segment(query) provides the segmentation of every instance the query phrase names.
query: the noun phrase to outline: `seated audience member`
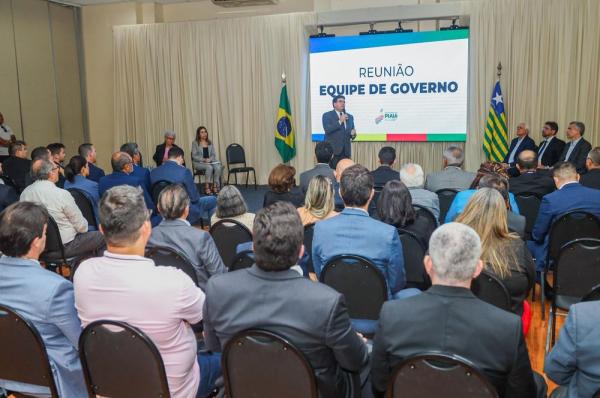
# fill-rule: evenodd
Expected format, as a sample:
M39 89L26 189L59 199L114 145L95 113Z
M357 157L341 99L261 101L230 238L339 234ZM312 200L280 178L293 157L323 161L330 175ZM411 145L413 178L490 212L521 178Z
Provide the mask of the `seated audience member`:
M191 154L194 170L205 172L205 194L209 195L212 193L218 194L221 177L223 169L221 162L217 160L216 151L208 135L207 127L201 126L196 129L196 136L192 144L192 150ZM210 185L211 181L214 182L211 193Z
M130 155L133 161L133 170L131 174L139 179L143 184L146 189L149 193L151 189L150 174L150 170L144 167L143 168L141 154L138 144L133 142L128 143L124 144L120 147L120 151L126 153Z
M98 183L99 181L105 174L104 170L95 165L97 159L97 155L95 147L90 143L84 143L79 146L78 151L79 155L86 159L87 163L88 163L89 173L86 178L95 182Z
M596 147L590 151L587 156L586 163L587 173L583 174L580 179L581 185L591 188L600 189L600 147Z
M335 171L334 170L335 179L332 186L334 193L335 211L341 211L344 207L344 203L342 198L340 194L340 183L341 177L344 171L349 167L355 164L351 159L346 158L340 159L337 163Z
M147 246L160 246L174 248L188 259L195 269L200 288L205 290L206 282L211 276L222 273L227 272L213 239L209 233L194 227L186 220L189 210L190 201L185 188L177 184L173 184L163 189L159 196L157 205L159 213L163 217L163 221L157 226L152 229L152 233Z
M65 179L64 174L64 166L63 164L66 156L64 144L60 143L52 143L47 146L47 148L50 152L52 162L59 167L59 179L55 184L60 188L64 188Z
M50 152L46 147L40 146L33 149L30 155L32 163L33 162L40 159L49 160L51 160L51 157Z
M90 164L84 157L77 155L70 159L69 163L65 168L65 175L66 179L64 188L68 190L72 188L83 191L92 203L95 213L97 212L99 200L100 200L98 187L98 183L90 179L88 179L90 171Z
M10 307L34 325L45 344L59 396L67 398L88 396L77 349L79 336L82 329L75 309L72 283L56 273L47 270L41 266L38 260L45 247L48 213L43 206L29 202L20 202L12 205L0 214L0 251L5 255L0 258L0 280L1 304ZM0 379L0 389L4 388L30 396L50 396L50 391L47 387Z
M503 161L503 163L508 165L510 168L514 168L519 155L521 151L526 150L531 150L537 153L537 147L534 140L529 136L530 130L528 126L525 122L521 122L517 125L516 132L516 137L512 139L507 153Z
M425 187L428 191L436 192L442 189L453 189L459 191L468 189L475 177L475 173L469 172L462 169L464 162L464 152L462 148L458 146L452 145L444 150L443 155L443 170L435 172L429 173L426 178Z
M396 180L390 180L384 187L380 195L377 205L377 215L380 221L400 229L414 233L424 247L428 246L429 239L432 232L431 226L425 217L418 217L416 212L412 205L412 198L408 189L402 181Z
M211 217L211 224L214 224L223 219L231 219L239 222L245 226L250 231L252 231L255 214L248 212L247 204L239 190L233 185L226 185L219 193L217 199L216 210L215 214Z
M600 370L598 366L600 362L600 351L598 347L600 340L600 304L599 300L575 304L570 307L565 323L560 332L557 343L552 350L546 357L544 370L549 379L560 385L550 397L557 398L595 397L597 392L600 388Z
M412 204L421 206L426 208L432 212L437 220L439 219L440 213L439 197L436 194L423 188L424 184L424 174L421 166L417 164L407 163L400 168L400 179L406 186L408 188L412 198Z
M271 172L269 176L268 182L270 190L265 193L263 204L264 208L277 201L284 201L292 203L296 207L302 206L304 199L304 195L300 189L295 186L295 178L294 178L296 171L294 167L283 164L278 164Z
M254 225L254 245L256 264L249 268L213 277L207 282L204 316L204 328L206 347L214 352L221 351L231 337L242 330L251 329L262 329L278 334L296 346L306 357L315 372L320 397L353 397L350 372L360 373L363 387L368 367L368 355L367 348L362 339L352 328L343 296L325 285L312 282L290 269L303 254L303 228L299 217L291 203L277 202L258 212Z
M28 184L27 183L27 175L29 174L31 167L31 163L29 159L27 159L27 147L24 141L17 140L11 143L9 147L9 157L5 159L2 164L3 170L3 174L14 182L18 191L22 192Z
M209 220L215 212L216 204L216 197L208 196L201 198L195 185L191 171L184 166L184 153L182 149L177 147L172 147L169 152L168 159L162 165L151 171L150 176L150 182L153 185L160 181L167 181L173 184L182 184L185 188L189 197L190 203L190 211L188 217L188 221L193 224L200 223L202 218Z
M21 195L20 201L28 201L42 203L57 224L65 251L65 257L73 257L87 255L93 255L104 248L104 241L100 232L96 231L88 231L88 223L69 192L55 185L58 180L59 171L57 166L51 161L43 160L36 160L32 166L32 175L34 179L34 183L27 187Z
M334 197L331 180L327 177L321 175L317 175L311 179L305 199L304 206L300 207L297 209L301 219L303 226L336 216L338 213L334 209L335 205L334 201Z
M219 355L197 354L196 338L190 325L202 321L205 295L184 272L173 267L156 266L153 261L144 257L145 248L151 233L151 227L141 187L117 186L107 191L102 197L99 210L101 228L108 247L103 256L85 260L78 268L74 276L75 304L83 327L96 320L105 319L125 322L143 331L153 342L162 356L171 396L175 398L205 397L212 387L219 372Z
M181 149L174 143L176 138L176 133L172 131L166 131L164 134L164 143L157 145L153 159L157 166L161 166L163 162L169 159L169 151L173 148L177 148Z
M367 210L374 194L373 183L373 177L363 165L354 165L347 168L342 174L340 184L341 195L344 201L345 208L339 215L315 224L312 251L312 259L315 272L318 277L329 260L338 255L349 254L361 256L371 261L381 272L386 280L388 291L388 296L399 294L405 285L405 275L402 245L395 227L385 224L370 217Z
M516 166L520 174L518 176L509 178L509 189L515 196L524 193L531 193L535 194L541 198L543 196L555 190L554 181L547 171L537 172L538 160L535 152L530 150L524 150L519 154Z
M312 178L318 175L324 176L330 178L332 182L335 178L334 171L329 165L329 164L333 157L333 148L329 142L321 141L316 144L315 149L315 156L317 163L315 167L300 174L300 186L303 193L307 192L309 183Z
M518 316L477 299L470 290L471 280L479 275L483 267L480 257L481 243L477 233L464 224L450 223L438 228L432 235L429 246L429 252L424 261L426 270L431 278L433 286L422 294L401 300L388 301L383 305L379 320L380 329L375 336L372 354L371 378L375 394L382 397L387 388L392 369L406 358L425 352L442 352L458 355L470 361L487 376L489 380L496 388L500 397L545 397L545 384L541 377L536 377L541 386L536 393L536 385L522 331L521 320Z
M2 211L11 204L15 202L19 201L19 195L13 187L0 183L0 212Z
M585 131L585 127L584 123L577 121L573 121L569 123L566 134L570 142L565 145L562 153L558 161L568 161L575 165L576 170L578 174L582 175L587 172L586 165L587 154L591 151L592 147L590 143L586 140L583 137Z
M505 200L496 189L488 188L480 188L471 198L464 211L457 217L456 222L467 225L475 230L480 237L482 248L481 259L486 270L501 279L511 296L511 310L520 316L523 311L523 302L526 298L535 281L535 266L531 255L524 241L520 239L518 235L509 232L507 220L507 212Z
M445 222L450 222L454 220L457 215L461 213L468 202L471 196L475 193L478 188L491 186L485 186L480 184L480 180L487 175L491 175L498 176L505 181L503 185L508 186L508 175L500 163L488 161L483 163L482 163L478 172L469 189L457 193L446 215ZM509 192L509 202L511 211L516 214L520 214L519 209L513 194Z
M543 197L539 210L532 232L532 240L527 242L532 254L536 260L536 269L539 273L545 266L548 247L548 233L553 222L561 215L573 210L579 210L591 213L600 218L600 190L585 187L579 184L579 176L574 165L569 162L559 162L554 167L553 172L554 180L557 190Z
M547 121L542 128L542 133L543 139L540 143L538 150L539 166L547 168L552 167L558 162L566 143L555 135L558 133L559 128L557 123L552 121Z
M400 173L392 169L392 167L396 161L396 150L392 147L386 146L381 148L378 154L380 165L376 170L370 171L374 179L374 183L375 187L383 187L388 181L393 180L400 180Z

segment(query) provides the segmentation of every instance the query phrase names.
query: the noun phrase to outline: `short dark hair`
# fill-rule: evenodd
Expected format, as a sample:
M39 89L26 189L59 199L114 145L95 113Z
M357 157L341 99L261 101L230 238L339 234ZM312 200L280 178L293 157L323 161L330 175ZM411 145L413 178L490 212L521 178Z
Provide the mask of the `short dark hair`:
M332 104L334 104L340 99L344 99L345 101L345 96L341 95L337 95L332 98Z
M113 154L111 158L111 164L113 171L118 172L122 171L125 166L130 163L131 163L132 159L127 153L123 152L118 152L114 154Z
M133 142L129 142L124 144L120 146L120 151L124 152L128 154L133 158L133 156L139 153L139 148L137 143Z
M392 147L389 146L385 146L380 149L378 156L380 163L390 165L396 160L396 150Z
M412 198L410 192L404 183L399 180L390 180L385 185L381 193L377 202L377 211L380 221L398 227L404 227L413 223L416 218L416 213L412 204Z
M31 151L31 160L34 161L40 159L49 159L48 153L48 149L46 147L40 146L35 148Z
M50 151L51 155L56 155L60 153L61 149L65 149L65 145L61 143L52 143L48 145L47 144L47 149Z
M184 157L184 152L181 148L173 146L169 151L168 155L168 159L174 159L180 157Z
M579 131L581 136L583 136L585 131L585 125L583 122L577 121L573 121L568 124L570 125L572 124L576 126Z
M508 187L508 180L504 177L498 174L494 173L484 175L479 182L478 188L491 188L498 189L501 187Z
M140 237L140 229L149 217L149 212L145 203L142 189L139 187L134 187L127 185L119 185L108 190L103 194L99 206L99 219L104 237L108 245L120 247L125 247L135 242Z
M325 141L321 141L316 144L315 149L315 155L318 163L329 163L333 156L333 148L330 143Z
M588 153L587 158L591 160L593 164L597 166L600 165L600 147L595 147Z
M543 124L546 125L550 127L550 129L558 133L559 127L557 123L553 121L548 121Z
M272 170L270 174L268 179L268 183L271 189L276 192L281 193L290 191L296 180L294 179L296 171L294 167L283 164L279 164Z
M256 215L253 226L253 241L256 264L260 268L265 271L280 271L287 270L298 262L300 249L303 243L303 228L301 220L295 207L288 202L279 201L259 211Z
M69 182L73 182L76 175L80 174L82 169L88 164L87 160L82 155L77 155L72 157L67 165L64 170L65 177Z
M536 155L534 151L529 151L533 153L533 156L527 157L525 157L525 153L526 155L528 151L522 151L519 155L517 161L517 163L521 169L525 170L529 170L536 169L538 164L538 160L537 153Z
M348 207L359 207L367 204L374 186L374 181L373 177L365 167L359 164L355 164L345 169L341 176L340 185L340 192L345 205Z
M18 150L22 150L26 145L25 141L20 140L16 140L18 141L12 142L9 145L9 154L14 156Z
M23 201L14 203L6 208L0 215L0 251L6 255L12 257L20 257L29 252L32 243L35 238L42 238L44 227L48 222L48 212L44 206L36 203Z
M78 151L79 155L85 158L87 158L88 154L92 151L93 147L93 144L89 143L83 143L78 147Z

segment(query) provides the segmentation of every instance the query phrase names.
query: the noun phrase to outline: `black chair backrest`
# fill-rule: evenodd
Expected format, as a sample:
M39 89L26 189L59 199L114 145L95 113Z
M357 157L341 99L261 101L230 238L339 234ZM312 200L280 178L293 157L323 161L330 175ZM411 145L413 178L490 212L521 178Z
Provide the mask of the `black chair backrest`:
M413 356L406 359L396 366L388 384L388 397L394 398L399 397L424 398L454 397L469 398L498 398L498 393L486 376L469 361L456 355L437 353L426 353Z
M315 224L311 223L304 226L304 238L303 242L305 250L308 256L307 268L308 272L314 272L314 269L312 259L312 245L314 233L314 228Z
M21 191L19 187L15 182L13 179L6 175L0 175L0 179L2 179L5 185L12 187L17 193L20 193Z
M227 219L222 219L211 226L210 233L215 243L223 261L226 266L230 267L236 254L236 248L238 244L252 241L252 235L246 226L235 220Z
M98 224L96 219L92 202L84 191L74 188L67 189L73 197L77 206L81 211L83 216L87 221L89 226L92 226L98 228Z
M362 257L353 255L341 255L331 258L321 271L320 278L321 282L333 288L344 295L347 307L351 318L356 319L366 319L375 320L379 318L381 307L387 299L387 286L383 275L370 261Z
M555 294L558 295L582 298L592 290L596 285L600 284L600 239L576 239L563 246L555 264Z
M171 183L171 182L163 180L160 180L153 184L151 188L151 196L153 201L155 205L158 205L158 200L159 196L163 189L172 184Z
M459 190L451 189L441 189L435 192L438 195L440 208L440 221L442 224L445 220L446 215L455 197Z
M171 266L180 269L190 277L194 283L198 286L198 278L194 267L185 255L170 247L156 246L148 247L146 251L146 257L152 259L157 266Z
M100 320L90 323L83 331L79 340L79 352L86 382L90 396L100 395L106 397L170 397L167 379L161 355L154 344L142 331L123 322Z
M548 254L550 260L556 261L562 247L567 243L573 240L583 238L600 239L600 220L594 215L584 211L575 210L566 213L558 217L553 223L550 229L549 235Z
M484 301L497 307L507 311L511 311L511 299L510 294L502 281L495 275L490 272L483 270L479 276L472 281L471 290L475 296Z
M431 236L431 235L438 225L438 221L433 213L427 208L415 204L413 207L418 218L423 218L427 220L428 228L426 232L427 236Z
M46 258L58 259L62 260L65 258L64 253L64 246L61 239L60 232L58 226L53 218L49 215L48 220L46 234L46 243L44 252L40 256L40 258L43 262Z
M426 253L426 249L419 238L413 233L413 232L397 228L402 245L404 260L404 265L406 276L406 287L413 287L422 290L428 289L431 285L431 281L425 270L423 260Z
M225 346L222 357L222 367L225 383L226 395L230 398L250 397L263 398L318 398L317 387L313 369L302 353L289 342L273 333L261 330L247 330L238 333L229 340Z
M600 284L599 284L595 286L581 299L581 302L593 301L600 300Z
M245 250L235 255L234 259L233 259L231 264L228 268L229 273L230 272L238 270L251 267L255 262L253 255L253 251L249 250Z
M236 143L231 143L226 149L226 157L228 168L230 164L244 164L245 168L246 164L245 152L242 146Z
M531 193L520 193L517 195L515 195L515 199L519 207L519 211L526 219L526 223L525 232L527 236L530 236L532 230L535 224L536 219L538 214L541 203L541 199L535 194Z
M53 398L59 397L44 343L38 331L32 323L7 306L0 305L0 340L2 344L2 351L0 357L0 379L26 383L49 387Z

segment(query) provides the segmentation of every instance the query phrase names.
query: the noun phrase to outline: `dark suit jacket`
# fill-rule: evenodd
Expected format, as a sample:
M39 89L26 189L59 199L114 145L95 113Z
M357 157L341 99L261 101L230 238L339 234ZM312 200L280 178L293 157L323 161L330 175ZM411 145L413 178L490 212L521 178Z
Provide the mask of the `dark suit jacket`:
M405 358L428 351L438 351L456 354L469 360L485 373L499 392L500 397L509 398L527 398L536 396L536 388L521 324L521 319L516 315L495 307L478 299L466 288L435 285L421 294L400 300L387 301L383 306L379 320L380 328L375 336L371 360L372 366L371 373L374 390L382 393L386 390L391 370Z
M208 281L203 314L206 347L210 350L219 352L234 334L245 329L254 328L264 329L276 333L293 343L307 358L315 372L319 391L321 397L346 397L348 390L342 368L354 372L362 371L368 364L368 355L366 346L351 327L349 315L342 295L325 285L312 282L293 270L266 272L254 265L250 268L211 277Z
M105 174L104 170L98 167L92 163L88 162L89 168L89 174L87 177L87 179L97 182L99 182L100 178L104 177L106 175Z
M351 158L351 130L354 129L354 119L352 115L347 113L348 119L345 125L339 123L339 117L335 109L325 113L322 116L322 122L325 135L325 141L331 143L335 157L342 157Z
M540 161L543 166L547 166L551 167L558 162L563 151L565 144L566 143L562 140L555 137L550 141L549 147L545 151ZM538 154L542 149L543 141L538 148Z
M328 164L322 163L317 163L313 168L304 172L300 174L300 186L303 192L306 193L311 179L318 175L324 176L330 178L331 182L335 181L334 169L333 171Z
M383 187L388 181L393 180L400 180L400 176L398 171L394 170L389 166L383 165L370 172L374 179L374 185L377 187Z
M600 189L600 169L592 169L587 171L587 173L582 175L579 182L584 186L591 188L598 189Z
M514 161L508 165L512 166L516 166L515 165L519 155L523 150L532 150L537 153L537 147L533 139L527 135L523 140L517 149L514 157ZM511 153L516 145L520 137L515 137L511 142L509 149L505 157L504 163L509 163L508 161Z
M157 167L162 165L166 145L167 144L163 143L156 146L155 152L153 156L153 160L154 160L157 166ZM175 147L179 148L178 146L174 144L173 147Z
M0 213L7 207L13 203L17 202L19 200L19 196L13 187L4 184L0 184Z
M526 172L516 177L511 177L509 180L509 191L516 195L523 193L533 193L541 197L549 193L553 192L556 188L553 178L549 175L545 173L533 172Z
M582 137L580 141L576 145L569 157L569 159L565 159L571 143L566 143L563 150L559 160L563 161L567 160L575 165L578 173L582 175L587 172L586 163L587 156L592 148L591 144Z
M11 156L4 160L2 166L4 175L12 179L16 185L20 193L27 185L26 181L31 169L31 160L17 157Z
M151 188L150 175L150 170L144 167L140 166L134 164L133 169L132 175L139 179L149 192L150 192Z
M289 202L297 208L303 206L305 197L303 193L299 187L293 187L291 191L282 193L277 192L270 190L265 193L263 201L263 207L266 207L278 201Z

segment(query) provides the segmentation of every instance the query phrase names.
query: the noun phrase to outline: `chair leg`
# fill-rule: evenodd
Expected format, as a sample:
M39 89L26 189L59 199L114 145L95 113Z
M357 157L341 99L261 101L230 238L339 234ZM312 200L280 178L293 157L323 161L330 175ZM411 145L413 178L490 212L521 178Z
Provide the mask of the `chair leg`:
M545 321L545 281L546 275L545 271L542 271L541 274L540 282L541 286L541 296L540 300L541 304L541 319Z
M248 188L249 176L249 171L247 171L246 174L246 181L245 186L246 190Z
M230 177L231 173L228 171L227 185L229 185Z
M253 168L252 172L253 170L254 184L255 190L257 190L257 183L255 170Z
M551 328L553 328L553 324L552 319L555 315L553 311L552 306L550 310L549 317L550 319L548 320L547 333L545 345L545 353L548 353L550 348L550 342L551 332L552 334Z
M553 315L551 321L552 319L551 339L551 347L554 346L555 342L556 332L556 319L558 315L558 312L554 303L553 301L552 308L551 306Z
M532 287L532 294L531 299L532 303L535 302L536 286L536 284L535 281Z
M237 176L238 173L236 173L238 172L234 173L235 184L236 186L238 185L238 181Z

